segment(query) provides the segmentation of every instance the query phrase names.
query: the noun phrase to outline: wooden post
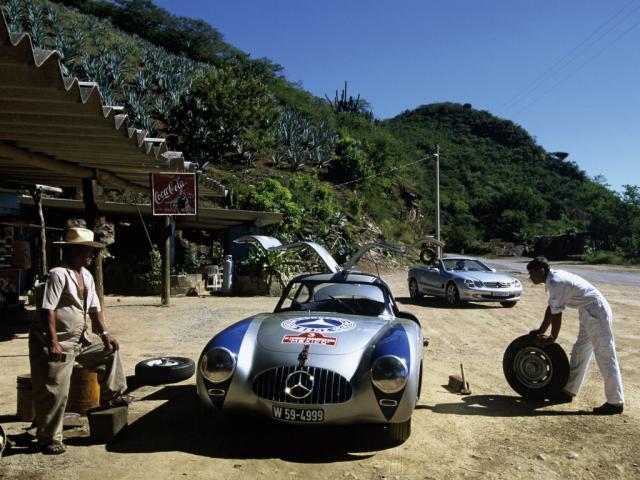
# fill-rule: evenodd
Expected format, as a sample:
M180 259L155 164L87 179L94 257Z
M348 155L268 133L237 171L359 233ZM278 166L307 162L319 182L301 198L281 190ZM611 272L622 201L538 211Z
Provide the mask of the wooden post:
M85 220L87 224L87 228L93 231L97 220L100 214L97 207L95 197L95 186L96 180L92 179L86 178L82 180L83 192L83 199L85 206ZM102 251L99 251L94 260L95 287L100 303L102 309L104 310L104 288L103 265L103 258Z
M162 294L161 303L166 306L170 306L170 272L171 264L170 266L171 226L171 216L167 215L165 218L163 233L164 237L164 246L162 258L163 271L162 278Z
M44 216L43 212L41 199L42 195L41 189L37 188L32 192L33 200L37 207L40 221L40 228L41 250L41 269L40 273L42 278L43 278L47 275L48 271L46 253L46 233Z

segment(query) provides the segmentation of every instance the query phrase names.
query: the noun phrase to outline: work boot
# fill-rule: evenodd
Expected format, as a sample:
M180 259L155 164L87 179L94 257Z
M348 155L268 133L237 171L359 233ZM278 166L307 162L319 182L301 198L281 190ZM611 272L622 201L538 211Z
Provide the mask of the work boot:
M623 411L623 404L616 405L608 403L605 403L599 407L593 408L593 413L599 415L608 415L621 414Z

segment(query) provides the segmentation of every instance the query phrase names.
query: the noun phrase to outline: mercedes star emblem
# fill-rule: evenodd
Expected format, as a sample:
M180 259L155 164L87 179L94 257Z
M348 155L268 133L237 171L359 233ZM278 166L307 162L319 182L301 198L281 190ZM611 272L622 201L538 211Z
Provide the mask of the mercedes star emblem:
M287 376L285 382L285 393L294 399L301 400L309 396L312 392L314 384L314 376L307 372L302 370L296 370Z

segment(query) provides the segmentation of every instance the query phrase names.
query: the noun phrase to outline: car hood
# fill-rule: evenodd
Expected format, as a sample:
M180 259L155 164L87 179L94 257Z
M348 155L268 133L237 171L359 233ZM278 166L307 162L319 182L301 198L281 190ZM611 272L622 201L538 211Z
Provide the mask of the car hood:
M373 317L317 312L284 312L264 316L257 335L257 342L262 348L274 351L289 353L299 353L305 345L309 345L310 350L316 354L346 354L363 349L392 324L392 318Z
M459 278L477 280L481 281L484 283L493 282L497 282L510 284L516 279L506 274L495 272L455 272L455 275L459 277Z

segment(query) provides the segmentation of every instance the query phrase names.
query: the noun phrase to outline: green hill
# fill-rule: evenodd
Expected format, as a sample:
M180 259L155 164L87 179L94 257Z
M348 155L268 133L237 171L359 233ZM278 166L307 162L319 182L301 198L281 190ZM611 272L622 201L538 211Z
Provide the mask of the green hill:
M320 240L340 255L347 255L354 244L379 236L393 242L409 242L420 234L434 232L435 204L435 179L433 154L440 145L442 231L448 250L482 250L490 238L542 248L557 235L580 234L588 254L607 251L626 258L640 257L640 193L637 186L628 186L623 196L592 180L562 152L546 152L525 130L513 123L467 105L445 103L421 106L384 121L374 120L369 103L347 92L347 84L332 100L317 98L281 76L281 68L267 59L255 59L224 41L221 33L205 22L174 16L147 0L63 0L53 3L40 0L0 0L12 30L28 30L35 45L59 50L63 65L70 74L99 83L105 104L122 104L135 123L153 134L166 136L173 148L181 150L234 192L231 206L284 212L285 221L274 235Z

